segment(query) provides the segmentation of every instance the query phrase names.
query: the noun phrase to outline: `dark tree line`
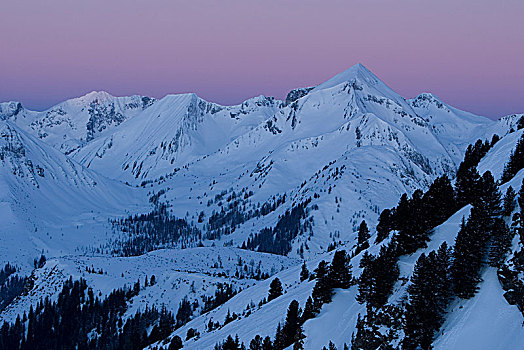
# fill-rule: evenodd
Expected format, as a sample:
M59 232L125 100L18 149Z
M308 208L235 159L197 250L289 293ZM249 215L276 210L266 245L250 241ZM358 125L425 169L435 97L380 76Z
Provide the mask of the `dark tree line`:
M437 251L432 251L428 255L422 254L417 261L411 279L411 283L408 288L408 302L405 308L405 322L404 326L405 336L403 343L403 349L430 349L435 332L439 329L443 322L447 307L452 295L451 284L452 283L450 271L451 257L451 251L444 242Z
M21 295L27 282L27 278L20 276L16 273L17 269L8 262L0 271L0 311L4 310L17 296Z
M249 238L242 245L242 249L247 249L276 254L285 255L290 252L292 247L291 243L295 237L311 228L311 222L307 220L307 206L311 201L311 197L304 202L296 205L286 211L284 215L280 216L278 221L275 227L263 228L260 232Z
M216 288L215 292L214 297L208 296L204 296L203 300L204 302L204 306L202 312L203 313L207 312L223 304L239 292L230 284L224 283L219 283Z
M520 170L524 168L524 134L518 141L516 146L512 153L511 153L509 161L505 164L502 175L501 179L501 183L505 183L512 179Z
M378 308L384 305L387 301L390 294L392 293L394 285L399 276L398 259L394 244L386 246L382 246L378 255L374 256L365 252L360 262L360 266L363 270L358 281L358 290L357 301L360 303L366 303L368 307Z
M47 298L40 301L34 309L31 305L30 312L22 317L18 316L14 323L4 323L0 329L0 349L140 349L152 343L165 338L173 331L175 322L173 315L164 308L159 310L154 307L140 311L124 322L122 317L127 309L127 302L140 291L139 281L131 288L123 288L115 290L102 300L96 297L83 279L76 281L70 279L65 282L56 302L52 302Z
M486 172L474 187L477 188L473 202L474 204L467 222L463 222L456 239L453 256L454 260L451 271L453 280L454 291L457 296L463 298L469 298L473 297L481 280L481 272L490 251L491 261L494 265L502 259L506 249L509 231L505 223L500 217L502 213L500 193L490 172Z
M112 221L113 228L123 233L126 237L111 244L111 253L121 256L135 256L143 254L153 250L165 247L173 247L181 244L179 242L199 242L202 237L202 235L199 229L187 223L186 220L174 217L169 213L165 204L160 204L153 209L150 213L130 216L124 219Z
M450 181L446 176L436 178L429 188L425 193L419 190L415 191L410 199L406 194L402 195L398 205L394 208L390 209L386 209L381 213L377 227L377 242L383 241L389 234L393 230L399 231L393 237L398 255L410 254L421 248L425 247L432 228L442 223L454 213L457 207L455 197L455 193Z
M220 211L213 211L206 226L207 231L205 236L209 239L218 239L222 236L234 232L236 228L248 220L262 216L265 216L274 211L281 205L286 202L286 194L280 196L276 195L261 205L259 202L257 206L251 204L251 210L246 205L246 200L253 194L252 190L244 195L243 199L233 191L231 195L227 197L227 205L222 203L223 194L215 196L215 201L220 207ZM199 216L199 223L204 219Z

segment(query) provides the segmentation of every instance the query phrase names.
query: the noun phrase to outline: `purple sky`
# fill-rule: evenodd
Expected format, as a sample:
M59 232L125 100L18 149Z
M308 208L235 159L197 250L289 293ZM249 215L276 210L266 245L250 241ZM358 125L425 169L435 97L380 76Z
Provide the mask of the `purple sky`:
M15 0L2 3L0 26L0 101L17 100L32 109L44 109L59 101L95 90L105 90L115 95L141 94L160 97L168 93L194 92L209 100L226 104L238 103L249 97L262 94L283 98L290 88L317 84L361 61L396 91L408 98L428 90L456 107L494 118L524 110L524 1L520 0L271 0L88 0Z

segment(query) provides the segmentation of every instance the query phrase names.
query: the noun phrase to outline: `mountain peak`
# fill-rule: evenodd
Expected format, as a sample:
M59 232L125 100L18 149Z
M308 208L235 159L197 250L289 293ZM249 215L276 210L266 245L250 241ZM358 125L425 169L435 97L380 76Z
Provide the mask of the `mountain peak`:
M352 80L357 79L370 85L376 85L382 82L376 76L361 63L357 63L348 69L343 72L336 75L330 79L314 88L315 91L321 90L328 89L343 83L348 82Z
M114 98L115 97L105 91L91 91L85 95L78 98L78 99L92 101L97 99L100 100L106 100Z

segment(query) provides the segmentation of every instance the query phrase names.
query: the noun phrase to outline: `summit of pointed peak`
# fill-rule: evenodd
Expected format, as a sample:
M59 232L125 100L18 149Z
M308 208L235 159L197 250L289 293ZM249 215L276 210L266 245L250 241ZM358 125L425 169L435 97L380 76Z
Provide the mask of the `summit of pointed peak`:
M325 82L315 87L313 90L317 91L331 88L340 84L354 80L359 80L364 83L374 86L378 84L386 85L380 81L380 79L361 63L357 63L346 70L336 75Z

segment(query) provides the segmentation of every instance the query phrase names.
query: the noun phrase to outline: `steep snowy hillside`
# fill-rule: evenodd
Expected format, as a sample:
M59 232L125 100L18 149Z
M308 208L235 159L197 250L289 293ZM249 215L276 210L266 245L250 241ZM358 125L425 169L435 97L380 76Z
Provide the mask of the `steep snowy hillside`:
M181 167L190 161L213 153L239 136L249 131L273 115L282 102L262 96L248 100L238 106L226 107L204 101L193 94L169 95L158 101L154 105L105 136L76 151L72 156L87 167L97 170L111 177L131 181L135 180L154 179L172 172L177 167Z
M42 112L26 110L19 102L0 103L0 119L14 122L20 127L63 152L67 154L91 141L104 132L118 125L152 105L156 101L152 98L140 96L116 97L102 91L98 93L94 91L84 96L66 101Z
M42 253L52 256L71 253L83 246L91 245L93 241L102 241L107 238L107 219L116 215L122 215L133 212L147 210L147 199L142 191L130 188L116 181L108 179L85 168L58 151L36 139L9 122L0 120L0 195L2 225L0 229L2 240L0 248L0 260L4 264L9 261L27 269L35 258Z

